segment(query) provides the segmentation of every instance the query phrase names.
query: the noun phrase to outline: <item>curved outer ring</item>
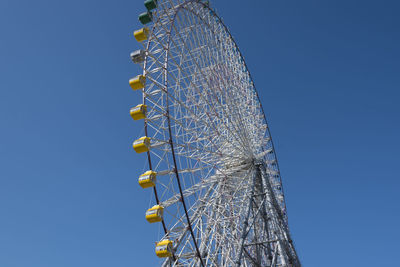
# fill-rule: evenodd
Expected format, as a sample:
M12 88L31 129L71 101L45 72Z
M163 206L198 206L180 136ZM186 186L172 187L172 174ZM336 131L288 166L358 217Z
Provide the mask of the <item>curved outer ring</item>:
M224 28L226 32L230 37L246 69L248 74L261 109L265 124L268 126L265 113L261 103L260 98L256 89L253 79L242 54L238 47L238 46L227 27L222 21L220 17L206 4L197 0L189 0L179 5L175 10L174 17L171 24L171 28L175 21L177 13L189 3L195 3L200 4L210 12ZM181 201L184 209L189 228L201 265L205 266L201 257L191 224L181 186L180 181L172 138L172 132L169 114L168 95L167 92L166 103L166 114L168 122L168 129L170 138L169 140L175 169L174 169L180 193L181 197ZM267 132L269 137L276 162L282 194L284 195L283 186L281 180L279 165L272 138L269 127L267 127ZM166 54L164 75L168 78L168 53ZM156 187L153 187L155 198L158 205L160 203ZM152 167L150 151L147 152L149 165L149 169L152 170ZM164 220L162 220L162 224L165 234L168 235L168 230L165 224ZM171 29L168 31L168 41L167 50L170 46ZM286 213L284 217L287 225L287 215L285 197L283 201ZM146 120L144 121L145 135L147 136L148 133ZM164 85L168 93L168 80L166 77ZM152 41L148 41L146 49L148 50ZM143 103L146 104L146 98L143 93ZM175 255L173 255L174 262L176 260ZM147 62L147 55L146 57L145 65Z

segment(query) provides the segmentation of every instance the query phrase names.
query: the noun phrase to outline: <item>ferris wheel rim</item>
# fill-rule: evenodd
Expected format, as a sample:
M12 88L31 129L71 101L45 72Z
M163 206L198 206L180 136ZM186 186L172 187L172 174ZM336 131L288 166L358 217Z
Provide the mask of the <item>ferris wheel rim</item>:
M218 20L218 23L222 25L225 31L229 36L234 44L235 47L238 52L248 74L250 78L253 89L257 97L258 103L261 109L264 123L267 125L267 122L264 110L261 103L260 99L250 72L245 61L243 56L231 34L226 25L222 21L218 15L209 6L202 2L194 0L182 2L175 10L174 19L171 25L171 28L175 20L177 13L187 5L190 3L202 4L203 8L207 8L210 13ZM174 141L173 140L171 130L171 124L169 112L169 104L168 106L169 97L168 92L169 88L168 83L168 78L165 82L165 86L167 93L168 97L166 99L167 103L166 107L167 111L166 116L168 123L169 140L175 168L175 175L179 185L180 184L179 172L175 155ZM182 188L179 186L179 191L182 197L182 201L187 219L187 222L190 226L191 221L185 206L185 199ZM204 265L198 249L197 242L192 229L190 231L201 263L204 267ZM168 70L168 63L169 57L168 52L165 60L166 66L166 77L170 76L169 75ZM147 152L150 170L152 167L150 152ZM154 194L158 205L159 201L156 187L154 187ZM163 219L162 221L165 234L168 234L168 229L165 224ZM272 138L270 139L271 143L274 153L274 157L277 158L273 143ZM171 32L170 30L168 39L169 41L167 47L169 51L170 45ZM146 96L147 95L143 94L143 103L146 103ZM145 120L145 132L147 137L147 123ZM268 126L267 131L269 136L271 136L270 131ZM150 40L147 44L147 49L151 44ZM277 168L280 177L279 164ZM153 24L153 29L155 26Z

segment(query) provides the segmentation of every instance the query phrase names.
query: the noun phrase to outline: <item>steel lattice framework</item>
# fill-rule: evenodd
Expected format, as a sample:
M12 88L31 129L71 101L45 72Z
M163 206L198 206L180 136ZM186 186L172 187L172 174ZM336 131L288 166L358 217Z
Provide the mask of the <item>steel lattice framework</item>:
M173 255L161 261L162 266L300 266L289 232L283 189L278 165L267 122L252 79L241 54L227 28L206 2L185 0L159 0L153 14L148 39L144 44L145 58L142 64L146 84L143 90L143 104L148 105L144 124L146 136L151 138L150 149L147 153L149 169L157 173L157 182L153 189L156 203L164 208L161 239L173 240Z

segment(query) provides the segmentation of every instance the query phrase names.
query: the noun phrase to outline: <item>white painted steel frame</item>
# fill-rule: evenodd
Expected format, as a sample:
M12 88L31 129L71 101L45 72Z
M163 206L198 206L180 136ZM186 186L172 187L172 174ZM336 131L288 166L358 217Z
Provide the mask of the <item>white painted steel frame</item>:
M203 1L159 0L157 9L153 13L153 22L148 41L145 45L146 55L142 68L147 81L143 93L143 102L148 108L145 124L145 135L151 137L151 150L147 152L149 169L157 172L157 180L154 192L156 203L165 207L162 224L163 234L159 239L168 238L174 242L174 255L160 263L164 266L300 266L288 231L286 209L279 169L269 129L252 79L241 54L226 27L218 16Z

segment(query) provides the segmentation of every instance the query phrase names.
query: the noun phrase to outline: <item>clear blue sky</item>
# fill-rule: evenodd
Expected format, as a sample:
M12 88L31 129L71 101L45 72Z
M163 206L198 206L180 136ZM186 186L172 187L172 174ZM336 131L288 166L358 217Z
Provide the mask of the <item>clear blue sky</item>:
M159 234L157 228L145 222L143 215L151 196L137 186L137 176L142 171L145 158L132 152L131 143L140 133L142 125L131 120L128 112L130 107L140 102L140 96L129 88L128 79L140 71L129 59L129 52L139 47L131 34L139 25L137 14L144 9L142 0L118 1L100 1L0 0L0 267L105 267L152 266L158 262L154 254L154 242ZM396 266L399 247L400 231L400 177L399 173L400 129L400 21L398 1L311 0L297 1L260 1L216 0L211 2L230 29L244 56L255 81L272 131L281 168L288 208L290 228L300 257L305 267L370 266Z

